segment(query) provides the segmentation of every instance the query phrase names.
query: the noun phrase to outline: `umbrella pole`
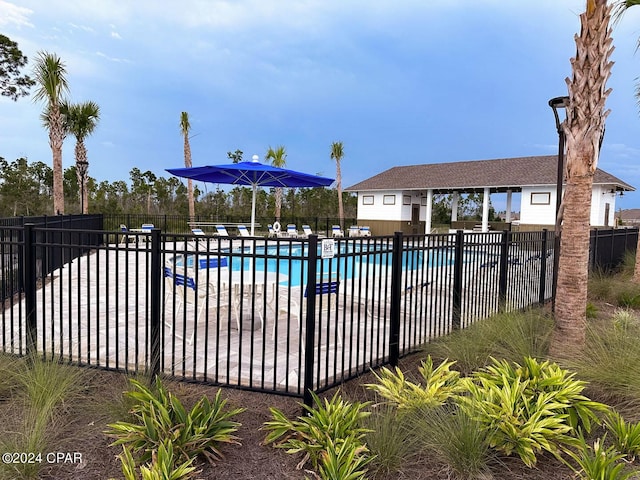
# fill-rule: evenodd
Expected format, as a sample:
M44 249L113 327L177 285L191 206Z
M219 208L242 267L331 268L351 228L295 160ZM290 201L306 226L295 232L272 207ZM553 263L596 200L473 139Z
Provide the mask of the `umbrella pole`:
M255 216L256 200L256 195L257 185L253 184L252 206L251 219L251 236L254 236Z

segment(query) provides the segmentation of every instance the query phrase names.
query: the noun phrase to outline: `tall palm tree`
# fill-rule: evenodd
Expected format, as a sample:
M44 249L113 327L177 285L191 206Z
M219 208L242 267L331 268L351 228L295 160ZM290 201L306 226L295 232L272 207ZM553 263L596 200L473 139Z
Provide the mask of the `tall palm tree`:
M64 214L64 197L63 182L62 149L64 139L66 134L63 116L60 111L60 105L69 89L66 77L66 70L65 65L57 55L45 52L39 52L36 58L34 70L34 78L38 86L35 92L34 101L42 101L46 104L43 114L47 119L45 126L48 130L53 159L52 165L53 175L53 208L54 214Z
M336 182L338 197L339 223L342 230L344 227L344 211L342 194L341 173L341 161L344 155L343 145L344 144L340 141L332 143L330 156L336 163Z
M279 146L274 149L270 146L265 156L266 160L270 160L272 165L275 167L282 168L286 165L286 150L284 146ZM283 191L282 187L275 187L275 217L278 222L280 221L282 203Z
M88 170L87 151L84 141L86 137L92 134L96 127L100 117L100 110L98 104L92 101L88 101L77 104L71 104L65 103L61 104L61 111L64 115L65 119L65 123L67 131L74 135L76 139L75 151L76 171L80 188L82 211L83 214L88 213L88 191L86 187Z
M180 128L184 142L184 157L185 167L189 168L192 167L192 160L189 139L189 135L191 128L188 115L188 112L181 112L180 123ZM189 215L191 221L195 220L195 210L194 195L192 179L188 179L188 193Z
M563 201L562 234L558 270L555 310L556 325L551 346L551 355L563 355L584 345L586 329L586 316L590 212L593 178L597 165L606 118L609 112L605 110L605 102L611 90L605 87L611 72L612 63L609 59L612 51L611 22L612 6L605 0L587 0L585 12L580 15L581 32L575 39L577 48L575 57L571 59L572 77L566 80L570 100L567 109L567 118L562 125L566 138L567 153L566 174L566 189Z

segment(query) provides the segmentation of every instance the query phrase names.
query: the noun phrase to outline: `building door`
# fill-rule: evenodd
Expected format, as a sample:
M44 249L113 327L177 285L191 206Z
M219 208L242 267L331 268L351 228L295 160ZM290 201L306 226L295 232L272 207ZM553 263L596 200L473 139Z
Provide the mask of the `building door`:
M412 204L411 228L413 234L417 234L421 232L419 232L420 226L420 220L419 216L420 212L420 205L418 204Z

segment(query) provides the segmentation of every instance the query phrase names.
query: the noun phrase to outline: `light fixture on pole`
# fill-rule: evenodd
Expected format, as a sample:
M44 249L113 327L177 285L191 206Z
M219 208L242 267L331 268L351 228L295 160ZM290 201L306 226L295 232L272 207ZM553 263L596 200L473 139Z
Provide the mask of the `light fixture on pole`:
M559 212L562 199L562 195L564 176L564 161L565 139L565 133L563 127L563 122L560 121L558 109L562 108L566 109L569 105L570 100L569 96L553 97L548 103L553 111L559 140L556 185L557 190L556 201L555 231L554 244L554 263L552 293L552 303L554 311L555 305L560 249L560 239L561 234Z
M570 99L567 96L553 98L548 102L553 111L555 119L556 127L559 139L557 173L557 178L556 217L556 225L558 221L558 214L562 198L562 194L564 175L564 161L565 139L565 133L562 126L562 123L559 118L558 109L568 107Z
M89 163L85 160L78 160L76 163L77 174L79 178L80 182L80 196L81 214L84 214L84 205L85 189L86 177L88 170Z

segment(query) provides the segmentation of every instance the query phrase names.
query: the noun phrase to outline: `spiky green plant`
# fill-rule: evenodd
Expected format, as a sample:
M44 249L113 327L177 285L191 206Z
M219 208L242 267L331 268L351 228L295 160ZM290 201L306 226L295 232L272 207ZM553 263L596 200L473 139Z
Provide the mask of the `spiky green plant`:
M191 478L196 469L192 466L193 458L179 465L175 466L176 460L173 449L173 445L170 439L166 439L158 445L158 450L153 452L151 463L139 467L140 477L136 472L136 463L131 452L128 447L123 446L123 453L118 456L121 461L123 474L126 480L168 480L183 480Z
M351 444L348 448L358 452L358 455L366 453L366 449L361 449L364 437L368 430L363 425L364 420L370 414L364 409L370 404L357 402L351 403L342 399L338 391L332 398L321 401L317 395L313 393L314 406L302 405L308 414L292 421L281 411L276 408L270 408L273 419L264 423L262 429L268 431L263 443L286 449L287 453L296 454L300 453L304 455L299 465L300 467L310 460L314 470L318 470L321 463L326 457L329 442L347 441Z
M369 389L374 391L401 409L427 408L441 405L464 389L464 385L460 383L460 373L451 369L455 362L444 361L435 368L429 355L421 364L419 371L424 381L424 385L419 384L408 381L402 371L397 366L394 373L387 368L382 368L379 375L374 372L377 383L364 385Z
M623 417L618 412L612 411L605 419L605 424L608 432L612 434L613 438L612 442L617 451L626 456L629 460L634 461L636 457L640 454L640 422L633 423L625 421Z
M356 439L353 434L344 439L327 439L324 450L320 454L320 461L318 467L318 474L322 480L365 480L367 472L367 464L371 461L371 457L367 455L368 450L366 446Z
M219 448L220 443L239 444L238 439L234 434L240 424L230 419L245 410L241 408L226 409L227 400L221 398L222 390L218 390L213 401L203 396L188 413L179 399L165 388L158 377L153 388L149 388L135 380L129 380L135 389L124 393L137 402L132 410L135 420L131 422L122 421L110 424L106 434L117 439L112 445L128 445L134 453L140 453L142 462L151 460L152 452L158 449L164 439L171 439L179 461L185 461L202 454L211 462L222 457Z
M579 479L584 480L626 480L631 478L635 478L637 472L631 471L625 471L626 464L622 461L625 456L617 452L613 445L605 449L604 442L604 438L595 440L593 446L589 445L581 434L577 438L577 452L567 450L567 454L575 461L576 465L566 462L574 471Z
M575 375L548 361L540 362L531 358L525 358L522 365L502 360L494 360L492 365L475 373L467 381L470 395L458 397L461 407L469 416L479 422L490 434L490 445L507 455L517 454L527 466L535 465L538 453L544 450L556 455L560 454L560 446L573 444L578 427L588 432L593 422L598 420L597 413L607 411L606 405L592 401L582 394L586 383L575 379Z

